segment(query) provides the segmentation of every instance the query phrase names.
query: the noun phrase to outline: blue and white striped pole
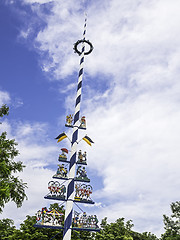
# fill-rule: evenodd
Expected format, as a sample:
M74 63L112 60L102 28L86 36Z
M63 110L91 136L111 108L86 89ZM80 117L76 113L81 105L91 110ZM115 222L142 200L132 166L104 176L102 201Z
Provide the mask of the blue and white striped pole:
M78 132L79 122L80 108L81 98L82 82L83 70L84 60L85 46L85 42L82 42L82 51L80 57L80 67L78 81L77 93L76 97L75 110L74 118L73 131L72 139L71 152L70 160L69 173L69 177L67 189L67 199L66 206L64 223L64 227L63 240L70 240L71 238L72 215L73 213L73 201L75 196L74 183L75 174L76 166L76 158L77 148ZM85 40L86 27L86 23L87 19L85 16L84 32L83 33L83 40Z

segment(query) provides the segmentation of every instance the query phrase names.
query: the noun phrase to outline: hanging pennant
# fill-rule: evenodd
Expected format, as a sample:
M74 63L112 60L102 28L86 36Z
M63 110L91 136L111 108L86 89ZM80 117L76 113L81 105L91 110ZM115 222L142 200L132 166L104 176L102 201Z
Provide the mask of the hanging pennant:
M89 144L91 147L91 143L94 143L87 135L82 139Z
M54 139L58 139L57 143L58 142L59 142L68 137L67 136L64 132L62 133L57 137Z

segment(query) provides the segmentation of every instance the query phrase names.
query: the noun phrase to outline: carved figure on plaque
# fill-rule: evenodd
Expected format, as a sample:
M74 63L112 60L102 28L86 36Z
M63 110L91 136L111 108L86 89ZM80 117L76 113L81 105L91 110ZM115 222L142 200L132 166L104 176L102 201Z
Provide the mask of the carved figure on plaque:
M64 214L60 212L59 212L56 210L55 209L49 210L46 208L42 208L42 210L39 210L36 215L36 224L40 225L55 226L62 226L62 225L64 218Z
M86 164L87 164L87 157L86 150L82 155L82 151L80 150L79 149L78 155L78 159L77 163Z
M62 153L59 155L59 161L66 161L67 159L67 155L65 154L68 154L68 149L64 148L61 148Z
M84 115L80 120L80 128L86 128L86 120Z
M84 212L81 214L77 212L74 212L74 214L73 223L74 227L80 228L97 229L99 228L97 224L98 224L98 220L96 215L91 215L89 216L85 213L87 212Z
M72 126L73 118L73 114L70 114L66 116L66 126Z
M83 154L83 160L85 163L87 159L86 158L86 154L87 156L86 152L86 150Z
M50 181L48 184L48 188L50 193L45 197L51 198L51 197L55 198L54 197L56 198L57 196L57 199L65 199L66 188L65 185L59 185L61 184L57 181Z
M81 150L79 150L78 155L78 159L81 163L83 160L83 156Z
M90 195L92 194L92 187L91 185L81 184L76 184L75 187L75 200L79 201L92 202L91 197L90 199Z
M85 167L79 166L78 167L76 173L76 180L83 181L88 181L89 183L90 179L87 177L87 173Z
M48 188L50 192L50 195L53 195L51 196L55 195L55 190L54 181L50 181L48 184Z
M78 224L79 214L81 213L79 213L74 210L74 214L73 223L76 227L77 222Z
M64 178L67 179L67 171L68 173L67 168L64 167L64 164L60 164L62 165L58 165L57 173L52 177L60 178Z
M86 190L86 199L89 200L90 200L90 196L92 193L92 186L91 185L87 185Z

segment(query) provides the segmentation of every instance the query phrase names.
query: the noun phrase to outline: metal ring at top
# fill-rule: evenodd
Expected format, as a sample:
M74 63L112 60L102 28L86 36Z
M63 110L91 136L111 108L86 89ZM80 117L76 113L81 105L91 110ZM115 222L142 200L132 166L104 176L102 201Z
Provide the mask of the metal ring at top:
M94 48L92 44L89 40L79 40L74 44L74 48L73 48L75 52L79 54L80 56L82 52L81 53L78 49L78 45L81 43L87 43L88 44L90 48L89 51L88 51L83 54L87 55L90 54L93 50Z

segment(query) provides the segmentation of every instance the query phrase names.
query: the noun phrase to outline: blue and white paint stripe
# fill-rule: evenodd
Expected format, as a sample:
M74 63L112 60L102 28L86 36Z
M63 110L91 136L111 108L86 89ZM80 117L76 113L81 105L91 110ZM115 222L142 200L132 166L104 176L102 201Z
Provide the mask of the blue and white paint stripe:
M79 124L80 108L81 100L82 80L83 73L84 59L85 48L85 44L83 41L82 46L82 52L80 56L80 67L78 79L78 83L76 99L75 108L74 120L73 129L72 140L71 153L70 160L69 173L69 177L67 189L67 198L65 214L64 227L63 240L70 240L71 238L71 228L72 222L73 206L73 202L75 195L74 182L76 166L76 156L77 150L78 130ZM86 28L86 24L87 18L85 17L84 31L83 34L83 40L85 40Z

